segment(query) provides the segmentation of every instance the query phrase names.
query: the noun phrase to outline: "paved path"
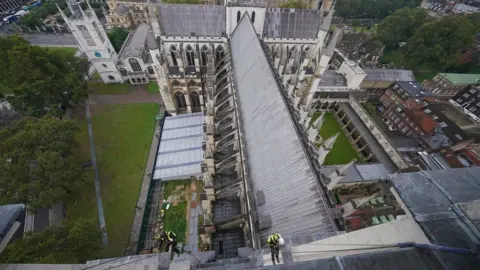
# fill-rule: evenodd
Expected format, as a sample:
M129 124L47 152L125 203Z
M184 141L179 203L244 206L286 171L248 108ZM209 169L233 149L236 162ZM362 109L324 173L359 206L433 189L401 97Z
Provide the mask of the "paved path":
M126 255L135 255L136 253L143 219L148 195L149 188L152 176L151 174L153 170L155 159L157 152L157 146L159 142L157 131L159 131L159 122L157 121L154 131L155 131L152 137L152 141L150 146L150 150L147 162L145 169L141 188L139 196L136 207L131 233L130 240L126 251ZM161 106L159 114L163 114L163 110Z
M89 140L90 144L90 148L92 163L94 169L95 175L95 185L96 197L99 219L100 225L102 232L103 245L108 245L108 240L106 227L102 201L101 194L98 168L97 164L95 148L91 118L90 111L90 106L89 102L86 102L86 113L88 128Z
M90 104L94 105L95 104L121 104L142 103L156 103L163 104L161 100L160 94L151 94L145 91L141 90L137 90L126 94L116 94L106 95L94 94L90 95Z
M188 248L192 253L192 255L196 255L198 252L198 220L199 214L201 211L201 207L199 206L194 207L196 208L191 208L190 210L189 225ZM192 196L191 201L194 202L196 201L197 194L196 192L192 192Z

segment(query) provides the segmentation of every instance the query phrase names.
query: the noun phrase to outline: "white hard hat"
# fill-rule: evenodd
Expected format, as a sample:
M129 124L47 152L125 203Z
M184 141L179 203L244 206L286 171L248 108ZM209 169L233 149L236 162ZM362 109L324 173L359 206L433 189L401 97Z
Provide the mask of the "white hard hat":
M283 238L279 238L279 245L284 245L284 239Z

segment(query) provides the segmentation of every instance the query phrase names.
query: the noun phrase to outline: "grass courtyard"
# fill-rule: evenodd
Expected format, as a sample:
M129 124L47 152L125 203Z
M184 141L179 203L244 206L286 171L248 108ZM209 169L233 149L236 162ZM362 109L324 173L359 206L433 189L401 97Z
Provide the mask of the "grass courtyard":
M346 136L336 121L333 117L332 114L327 112L322 126L319 132L323 140L326 140L338 132L340 133L334 144L333 148L326 157L324 165L335 165L344 164L349 162L355 158L359 161L361 161L360 157L356 151L352 146L348 140ZM322 114L319 112L317 112L312 115L311 124Z
M109 243L104 256L111 257L122 256L129 240L132 223L147 158L154 130L155 122L154 118L159 108L157 104L127 104L123 105L91 105L93 131L99 171L101 191ZM95 217L98 221L94 186L92 178L92 183L90 183L73 195L71 201L67 203L67 218L72 219L83 217ZM78 135L79 149L77 153L79 160L88 161L90 153L86 122L85 118L75 119L81 131Z

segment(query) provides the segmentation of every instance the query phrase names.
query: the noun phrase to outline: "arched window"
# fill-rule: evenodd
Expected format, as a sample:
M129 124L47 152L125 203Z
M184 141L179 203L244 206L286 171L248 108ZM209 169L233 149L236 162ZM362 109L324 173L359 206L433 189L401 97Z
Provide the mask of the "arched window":
M170 48L171 55L173 66L177 66L176 54L175 53L176 51L176 47L172 45Z
M179 87L180 85L180 83L176 80L175 79L172 83L172 87Z
M146 83L146 78L142 78L142 82L145 83Z
M237 24L240 20L241 16L241 12L239 10L237 13Z
M108 76L109 80L115 80L115 78L111 75Z
M190 94L191 106L194 108L199 108L201 107L200 98L198 92L194 91L193 90Z
M196 87L197 86L195 81L194 80L190 80L187 85L189 87Z
M129 63L131 67L134 72L141 72L142 70L142 69L138 61L134 58L130 58L129 61Z
M218 65L218 62L222 60L224 55L223 47L220 44L218 47L217 45L216 52L216 59Z
M188 66L195 66L194 58L194 54L193 49L189 44L186 48L187 65Z
M125 68L121 68L119 69L122 76L127 76L128 74L126 69Z
M205 44L202 48L201 56L202 60L202 65L205 66L207 65L208 49L208 48Z
M255 21L255 11L253 11L252 13L251 20L253 24Z
M154 70L153 70L152 66L148 66L147 69L149 74L153 75L154 74Z
M176 92L175 95L175 97L178 109L179 108L185 108L187 107L185 97L183 93L181 92Z

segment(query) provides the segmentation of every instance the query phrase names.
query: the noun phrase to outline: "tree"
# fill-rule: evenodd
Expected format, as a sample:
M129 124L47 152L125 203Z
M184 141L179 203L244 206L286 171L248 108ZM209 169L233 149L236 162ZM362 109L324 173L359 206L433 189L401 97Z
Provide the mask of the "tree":
M301 0L289 0L289 1L281 3L279 6L281 8L296 8L300 9L304 8L308 8L308 4L304 4Z
M15 110L25 115L40 117L48 113L58 117L62 117L66 109L72 108L77 104L84 102L88 95L85 78L88 73L88 63L86 59L78 58L65 51L59 50L52 50L31 45L21 37L15 36L0 37L0 81L12 90L14 95L7 97L7 100L11 103Z
M384 0L380 1L364 0L339 0L335 7L336 15L345 18L365 18L372 19L374 18L381 19L391 14L396 10L400 8L407 7L416 7L420 4L421 0Z
M397 47L400 42L404 42L414 34L416 29L418 29L425 21L427 17L427 13L424 9L416 8L403 8L397 10L391 15L387 16L382 22L378 24L377 33L377 38L384 43L383 44L389 48L393 48Z
M123 28L114 28L113 30L107 33L108 37L114 48L117 52L119 52L124 42L128 36L128 31Z
M472 23L464 15L456 15L452 16L448 16L439 21L428 22L422 25L415 33L412 37L408 39L404 50L404 54L411 65L418 67L427 67L436 70L442 71L454 64L456 60L470 48L474 40L476 32Z
M66 199L71 192L82 186L91 172L83 170L74 159L72 151L76 145L75 134L78 130L73 121L56 119L50 116L46 116L40 119L27 117L14 123L10 126L0 130L0 204L23 203L29 206L29 211L35 212L38 208L49 207Z
M0 255L0 263L29 263L58 264L63 263L68 264L83 263L90 259L97 258L99 254L103 249L101 241L101 231L98 225L93 220L83 219L79 219L74 222L68 222L58 226L54 226L42 232L28 233L22 238L7 245L5 249Z

